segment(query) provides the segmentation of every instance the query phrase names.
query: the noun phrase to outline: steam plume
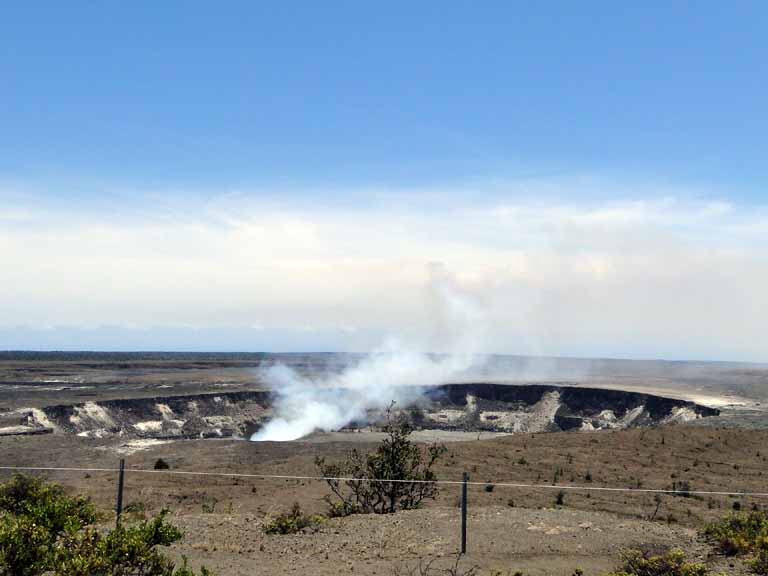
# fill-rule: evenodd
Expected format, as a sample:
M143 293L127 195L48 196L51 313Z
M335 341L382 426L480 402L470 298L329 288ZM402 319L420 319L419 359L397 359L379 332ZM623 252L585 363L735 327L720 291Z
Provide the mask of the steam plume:
M275 405L276 417L250 438L254 441L286 441L298 439L317 430L328 431L337 430L355 421L364 421L368 410L384 409L394 400L401 408L415 403L421 396L420 387L440 384L465 372L479 361L478 350L483 324L481 310L467 296L459 291L453 280L439 264L430 267L430 309L440 343L448 353L439 355L431 355L409 349L396 339L391 339L356 365L339 374L316 379L303 376L283 365L276 365L264 371L262 377L278 395Z

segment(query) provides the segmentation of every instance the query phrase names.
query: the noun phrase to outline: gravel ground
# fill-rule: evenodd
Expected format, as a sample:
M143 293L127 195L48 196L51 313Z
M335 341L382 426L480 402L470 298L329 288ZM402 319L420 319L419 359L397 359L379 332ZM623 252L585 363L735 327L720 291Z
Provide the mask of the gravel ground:
M443 567L453 561L458 548L460 515L458 509L439 507L381 516L361 515L327 521L317 531L285 536L263 534L261 519L247 515L190 514L177 517L173 520L187 532L184 543L175 548L175 553L189 556L196 565L204 564L222 574L233 575L282 574L393 574L426 559L437 558L435 566ZM615 567L622 549L637 548L662 551L672 546L683 547L691 557L704 559L708 549L690 528L623 518L607 513L559 509L536 510L494 506L475 510L468 517L468 555L461 561L464 567L479 566L484 574L498 569L504 573L520 570L532 575L548 574L570 576L576 567L588 574L600 574Z

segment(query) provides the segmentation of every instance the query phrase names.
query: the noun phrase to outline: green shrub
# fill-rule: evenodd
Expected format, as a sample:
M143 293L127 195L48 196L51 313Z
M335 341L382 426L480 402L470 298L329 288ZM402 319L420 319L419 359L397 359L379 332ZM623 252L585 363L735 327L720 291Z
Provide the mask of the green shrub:
M17 575L32 575L42 573L51 564L52 552L61 533L75 533L96 520L96 511L87 499L67 497L61 487L44 483L33 477L16 474L11 480L0 485L0 574Z
M215 497L209 497L211 498L206 497L201 505L202 512L206 514L212 514L215 512L216 506L218 503L218 499Z
M315 529L324 521L324 517L317 515L308 515L304 513L298 503L294 503L290 511L277 516L264 526L264 532L268 534L292 534L300 532L308 528Z
M95 509L88 499L79 496L68 497L61 486L44 483L37 478L18 474L6 483L0 484L0 513L29 519L50 532L57 534L65 531L76 530L85 525L95 522L97 515Z
M764 512L754 511L748 513L736 513L706 526L703 532L705 536L716 545L720 552L728 556L753 553L768 547L768 518Z
M706 576L710 574L704 564L687 562L684 552L677 550L673 550L663 555L651 555L635 550L624 553L622 560L622 565L619 570L605 576Z
M338 502L334 501L328 497L325 498L328 505L328 517L333 518L340 518L352 515L352 514L361 513L361 510L353 504L346 502Z
M162 458L158 458L154 464L153 469L156 470L166 470L170 469L170 465L164 460Z
M401 510L419 508L425 499L434 499L438 492L437 479L432 467L447 451L443 445L433 444L424 450L410 441L411 426L407 418L394 419L390 409L387 424L383 430L388 434L375 451L367 454L352 450L342 463L326 463L325 459L318 457L315 463L339 504L335 505L336 515L342 516L354 513L391 513ZM352 478L353 480L340 481L336 478Z
M144 502L138 501L133 501L124 506L123 511L125 513L143 514L146 510L146 506Z
M756 554L748 563L753 572L762 576L768 575L768 545L764 542L763 542Z
M47 529L28 517L3 516L0 520L0 574L18 576L22 576L40 574L46 570L50 563L50 550L55 540Z
M35 478L19 475L0 486L0 574L7 576L38 576L43 574L54 576L195 576L185 563L179 568L158 550L157 546L166 546L183 538L181 531L165 521L166 511L156 517L131 527L121 527L105 532L94 527L97 515L91 503L85 498L67 496L61 487L45 483ZM203 569L201 575L208 575L208 571Z

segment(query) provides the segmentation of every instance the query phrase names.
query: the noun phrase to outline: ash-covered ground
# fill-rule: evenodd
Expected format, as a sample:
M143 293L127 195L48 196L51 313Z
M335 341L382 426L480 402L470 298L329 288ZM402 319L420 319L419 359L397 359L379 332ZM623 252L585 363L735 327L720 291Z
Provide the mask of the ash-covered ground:
M418 428L413 437L420 441L452 440L436 474L446 480L459 480L464 471L481 484L470 490L470 553L465 561L487 570L524 570L526 574L598 574L614 566L620 551L628 546L659 550L680 545L715 568L724 568L696 535L695 526L731 511L735 502L744 509L767 504L758 498L664 496L658 501L652 493L617 493L583 489L567 491L563 504L555 504L560 487L610 487L668 489L682 485L691 490L764 492L767 454L764 411L768 368L759 365L498 358L464 379L426 393L420 403L402 409ZM150 469L160 457L175 471L315 476L314 458L340 459L349 449L372 450L381 438L379 412L338 432L316 433L295 442L247 442L243 440L271 418L274 393L261 378L261 368L280 362L307 376L339 372L359 357L334 355L262 355L4 354L0 359L0 427L8 429L0 439L0 464L7 466L113 468L123 456L129 469ZM457 488L448 485L427 508L386 516L364 516L329 520L316 532L283 537L266 536L260 527L295 501L311 512L325 512L326 485L313 481L128 473L126 489L131 521L170 507L172 518L188 535L172 552L213 568L219 575L272 574L289 572L387 574L433 556L442 567L456 551L458 532ZM46 476L94 499L107 513L114 505L116 474L103 472L61 473L49 471ZM535 485L540 488L504 488L503 482ZM744 568L736 565L727 569L736 575Z

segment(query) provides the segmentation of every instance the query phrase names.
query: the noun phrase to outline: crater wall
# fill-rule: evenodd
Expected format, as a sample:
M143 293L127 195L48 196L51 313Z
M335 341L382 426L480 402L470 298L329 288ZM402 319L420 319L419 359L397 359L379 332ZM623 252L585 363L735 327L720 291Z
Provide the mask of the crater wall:
M509 385L482 383L466 383L424 388L420 403L400 410L416 428L465 431L534 432L623 428L687 421L719 414L718 410L685 401L647 394L615 390L547 385ZM248 437L273 417L273 394L265 391L241 391L210 394L132 398L46 406L42 408L17 410L8 427L8 433L61 433L92 437L118 436L166 439L229 437ZM383 412L370 412L366 422L354 424L350 427L375 427L385 421Z

